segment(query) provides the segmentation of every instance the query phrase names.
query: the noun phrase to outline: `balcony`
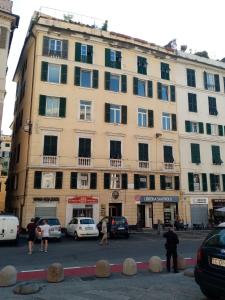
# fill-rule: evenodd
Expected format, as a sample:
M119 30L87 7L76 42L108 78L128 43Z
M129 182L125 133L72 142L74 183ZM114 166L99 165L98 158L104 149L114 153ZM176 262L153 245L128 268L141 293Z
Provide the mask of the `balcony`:
M91 158L89 157L78 157L78 166L86 167L90 167L91 165Z
M56 156L48 156L44 155L43 157L42 155L42 164L45 165L54 166L58 164L58 157Z
M164 169L167 170L173 170L174 168L174 163L164 163Z
M120 159L110 159L109 162L109 166L115 168L122 168L122 160Z
M149 169L149 161L139 161L138 164L139 169L146 169L144 170Z

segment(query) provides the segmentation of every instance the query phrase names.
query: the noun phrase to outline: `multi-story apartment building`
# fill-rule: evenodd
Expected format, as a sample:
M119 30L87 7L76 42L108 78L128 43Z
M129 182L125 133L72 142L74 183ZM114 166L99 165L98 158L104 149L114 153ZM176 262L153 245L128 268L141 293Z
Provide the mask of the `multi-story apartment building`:
M64 225L74 216L84 215L93 216L96 221L104 215L125 215L130 225L140 224L147 227L153 227L159 219L164 223L172 223L181 210L179 206L180 194L180 163L177 124L177 105L176 66L177 56L175 52L138 39L73 22L68 22L39 13L34 13L13 80L17 81L17 91L12 142L12 154L8 186L7 207L20 216L23 227L34 216L56 215Z
M0 212L5 210L5 202L6 190L5 185L6 187L6 182L8 174L9 164L10 158L11 140L11 136L9 135L1 135L0 140L0 163L1 167L0 182Z
M225 110L224 96L225 90L225 63L189 54L182 54L181 52L177 62L176 74L177 94L178 101L177 101L179 133L181 168L181 180L183 216L185 221L194 224L208 224L209 220L214 214L215 209L225 206L225 124L224 120Z
M12 14L12 1L6 0L0 0L0 127L1 129L2 117L3 105L6 92L5 89L5 82L7 70L7 61L13 35L15 28L17 28L19 23L19 17L16 15Z

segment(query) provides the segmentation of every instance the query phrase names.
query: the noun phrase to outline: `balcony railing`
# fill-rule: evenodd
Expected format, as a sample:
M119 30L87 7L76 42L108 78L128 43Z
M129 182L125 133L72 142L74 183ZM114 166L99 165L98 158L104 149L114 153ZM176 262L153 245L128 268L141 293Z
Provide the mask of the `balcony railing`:
M87 167L91 166L91 158L83 157L78 157L78 165L83 167Z
M109 166L115 168L122 168L122 160L120 159L110 159L109 162Z
M149 169L149 161L139 161L138 164L139 168L142 169Z
M43 157L42 155L42 164L45 165L57 165L58 163L58 157L56 156L48 156L44 155Z
M174 163L164 163L164 169L169 170L173 170L174 168Z

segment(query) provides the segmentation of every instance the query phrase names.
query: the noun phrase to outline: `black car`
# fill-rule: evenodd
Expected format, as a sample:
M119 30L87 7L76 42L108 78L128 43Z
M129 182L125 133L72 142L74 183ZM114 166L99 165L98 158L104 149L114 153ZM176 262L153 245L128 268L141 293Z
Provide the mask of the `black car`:
M209 234L204 241L198 251L197 256L197 264L195 268L195 279L201 290L204 295L210 299L214 299L219 300L220 298L225 299L225 223L221 223L218 227L213 230Z
M100 235L101 235L101 231L102 225L103 220L106 220L107 224L107 230L110 238L116 237L119 236L124 236L125 238L129 238L129 230L128 223L126 218L122 216L116 216L114 217L104 217L97 225Z

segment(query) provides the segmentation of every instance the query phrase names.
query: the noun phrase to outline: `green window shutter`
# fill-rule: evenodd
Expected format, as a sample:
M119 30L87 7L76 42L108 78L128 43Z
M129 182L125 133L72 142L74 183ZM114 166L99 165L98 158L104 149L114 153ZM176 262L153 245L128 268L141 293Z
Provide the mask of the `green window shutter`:
M42 172L40 171L35 171L34 176L34 189L41 189Z
M66 84L67 82L67 65L63 65L65 64L61 65L61 82L62 84Z
M110 187L110 173L104 173L104 189L109 189Z
M177 130L176 114L171 114L172 122L172 130L175 131Z
M70 189L77 189L77 172L71 172L70 181Z
M170 87L170 100L173 102L177 101L176 100L176 96L175 87L176 86L172 85Z
M225 174L222 174L223 187L223 191L225 191Z
M128 185L128 177L126 173L123 173L122 176L122 189L127 189Z
M91 173L90 180L90 189L97 189L97 173Z
M122 108L121 121L122 124L127 124L127 106L123 105L120 107Z
M105 72L105 90L110 90L110 72Z
M222 125L218 125L218 128L219 136L223 136L223 126Z
M162 85L159 81L157 84L158 98L158 99L162 99Z
M55 185L55 189L62 189L63 174L63 172L56 172Z
M187 120L185 120L185 128L186 132L191 132L191 122Z
M216 191L216 187L215 176L214 174L210 174L210 183L211 191L214 192Z
M49 38L45 36L43 37L43 41L42 54L43 56L46 55L48 56L49 54Z
M155 175L151 175L149 176L150 186L150 190L155 190Z
M110 51L112 50L106 48L105 51L105 66L107 67L111 67L110 55Z
M99 71L97 70L93 70L93 78L92 87L97 89L98 88L99 80Z
M179 176L175 176L174 179L174 184L175 190L179 190L180 188L180 183Z
M204 192L208 191L207 180L207 174L206 173L202 173L202 187L203 191L206 191Z
M81 60L81 43L76 42L75 45L75 61L76 61L80 62Z
M190 93L188 93L188 103L189 111L193 112L197 112L197 98L196 94Z
M133 78L133 93L134 95L138 95L138 78L134 77Z
M44 144L43 155L50 156L57 156L57 144L58 138L57 136L53 136L45 135L44 138Z
M93 46L91 45L87 45L87 63L92 64L93 62Z
M208 135L211 135L211 124L210 123L206 123L206 131Z
M63 59L67 59L68 57L68 41L67 40L63 40L62 43L62 57Z
M220 82L219 75L217 74L214 75L215 87L215 91L220 92Z
M201 162L200 157L200 145L198 144L191 143L191 153L192 163L200 164L199 163Z
M46 108L46 96L44 95L40 95L39 100L39 115L45 116Z
M74 85L79 86L80 86L80 74L81 68L79 67L75 67L74 72Z
M195 70L191 69L187 69L187 85L192 87L196 87L195 76Z
M220 147L215 145L212 145L212 160L213 164L221 164L222 162L221 158L220 157Z
M121 69L121 52L120 51L116 51L116 67L117 69Z
M149 128L153 128L154 126L154 111L152 110L148 110L148 126Z
M66 113L66 98L62 97L60 97L60 101L59 112L59 117L65 117Z
M189 191L194 191L194 177L193 173L188 173L188 177Z
M165 190L166 188L165 175L160 175L160 188L161 190Z
M148 81L150 80L146 81L148 82L148 97L152 98L153 96L153 85L152 81Z
M199 122L198 125L199 123L199 132L200 134L204 134L204 127L203 122Z
M121 75L121 92L126 93L127 91L127 76L125 75Z
M109 103L105 103L105 122L109 123L110 121L110 104Z
M207 80L207 74L204 70L203 76L204 80L204 88L207 89L208 89Z
M140 187L140 181L139 174L134 174L134 189L139 189Z
M41 69L41 81L47 81L48 71L48 63L43 61L42 60Z

